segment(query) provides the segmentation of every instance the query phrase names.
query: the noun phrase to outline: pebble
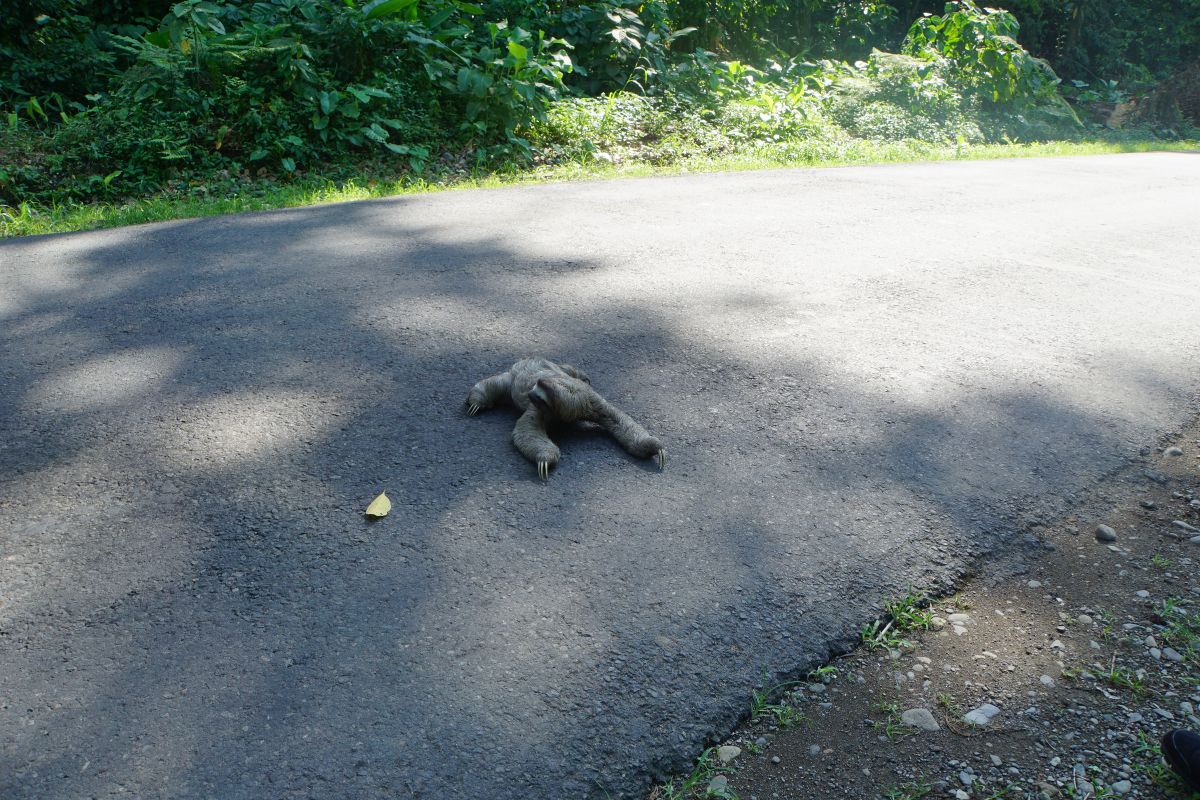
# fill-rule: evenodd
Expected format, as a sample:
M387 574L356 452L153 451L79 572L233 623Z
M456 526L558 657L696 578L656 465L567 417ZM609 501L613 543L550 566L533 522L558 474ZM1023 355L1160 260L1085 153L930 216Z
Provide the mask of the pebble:
M1162 652L1159 648L1155 647L1151 647L1149 650L1150 656L1156 660L1160 660L1162 656Z
M742 748L732 745L723 745L718 750L718 759L722 765L729 764L741 754Z
M1132 789L1132 783L1128 780L1122 780L1111 784L1109 788L1115 793L1119 795L1124 795L1129 793Z
M1096 541L1105 542L1115 542L1117 539L1117 535L1114 529L1107 525L1102 524L1097 526L1095 534Z
M1078 623L1084 625L1091 625L1093 622L1093 618L1086 614L1080 614L1077 618Z
M781 758L777 755L771 757L771 763L776 764L777 764L781 763Z
M965 613L952 613L947 618L950 623L955 624L965 624L970 622L970 616Z
M1042 582L1035 580L1029 580L1027 586L1032 589L1037 589L1042 587Z
M901 715L902 722L910 727L926 731L933 732L940 730L940 726L931 711L925 708L913 708L903 712Z
M970 795L965 791L961 789L956 789L954 797L955 796L956 800L970 800Z
M1164 451L1164 455L1169 456L1183 456L1183 451L1180 447L1176 446L1171 446Z
M1047 675L1042 675L1039 679L1041 683L1045 686L1049 688L1053 688L1055 686L1055 682L1051 676Z
M1148 500L1141 500L1141 506L1146 509L1152 510L1157 508L1156 503L1152 501Z
M1143 640L1146 647L1151 648L1158 646L1158 642L1153 635L1149 635Z
M1194 544L1200 544L1200 535L1192 537L1188 540L1188 542Z
M1170 647L1166 647L1162 649L1162 656L1168 660L1174 662L1181 662L1184 660L1182 655L1174 649Z
M816 744L812 744L808 749L809 755L814 756L821 754L821 747Z
M965 786L969 787L973 785L975 777L972 773L965 770L962 770L958 775L960 782Z
M1061 757L1055 756L1049 762L1051 767L1057 767L1062 761Z
M1189 716L1194 714L1194 707L1192 703L1186 701L1182 701L1179 705L1179 709L1181 713Z
M710 781L708 785L708 792L713 795L724 796L728 791L728 777L724 775L715 775Z
M1182 520L1173 520L1171 524L1189 533L1200 534L1200 529Z
M1136 597L1145 599L1150 597L1150 592L1146 590L1138 590L1135 594Z
M758 737L755 742L756 746L761 748L767 746L768 742L767 737Z
M984 704L966 713L963 717L963 721L968 724L980 726L986 726L994 716L1000 713L1000 709L994 705L990 704Z
M993 766L1000 767L1003 763L1002 759L997 755L993 754L989 756Z

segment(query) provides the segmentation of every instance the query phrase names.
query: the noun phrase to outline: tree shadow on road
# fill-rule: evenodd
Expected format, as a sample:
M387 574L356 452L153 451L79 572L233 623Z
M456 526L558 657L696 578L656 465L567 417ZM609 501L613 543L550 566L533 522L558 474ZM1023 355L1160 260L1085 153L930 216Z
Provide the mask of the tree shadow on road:
M845 647L888 597L911 587L942 588L975 558L1022 537L1045 512L1130 455L1129 420L1016 381L930 402L874 393L804 348L748 351L724 321L698 322L695 304L626 287L614 262L552 256L498 237L459 238L433 203L402 199L0 244L0 256L15 267L0 366L5 603L0 609L0 689L15 701L0 709L0 789L8 797L108 795L123 787L142 797L420 797L633 796L651 776L682 767L708 738L738 721L750 688L766 675L795 674ZM560 468L544 486L509 444L512 413L465 418L460 405L472 382L534 352L585 366L599 389L670 443L671 468L648 473L603 436L568 435ZM1115 381L1139 381L1164 409L1186 391L1181 379L1116 361L1104 365ZM730 297L730 312L796 317L764 291ZM368 527L360 510L385 487L396 505L388 519Z

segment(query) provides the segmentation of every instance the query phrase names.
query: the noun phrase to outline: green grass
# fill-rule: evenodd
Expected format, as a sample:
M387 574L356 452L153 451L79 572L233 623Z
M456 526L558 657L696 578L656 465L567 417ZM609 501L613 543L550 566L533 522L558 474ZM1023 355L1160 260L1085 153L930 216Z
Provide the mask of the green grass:
M900 785L892 788L886 791L883 796L887 800L920 800L930 795L932 791L932 785L925 780L921 780Z
M799 684L799 682L786 682L767 688L752 690L750 716L752 721L756 721L765 715L771 716L776 725L783 729L794 727L804 722L806 718L802 712L788 702L771 702L772 697L784 689Z
M699 792L705 790L708 784L716 773L716 748L708 748L699 757L691 773L677 783L674 779L656 788L652 796L656 800L685 800L694 796Z
M890 741L909 736L914 732L900 721L900 708L898 703L893 701L880 701L875 708L886 716L883 721L874 721L873 727L878 730Z
M861 634L861 641L870 649L895 649L909 644L902 634L914 630L927 630L932 623L933 613L927 601L917 594L910 591L906 596L887 602L885 606L887 621L877 620L864 625Z
M907 162L1088 155L1159 151L1193 151L1200 147L1200 142L1056 142L1025 144L945 145L913 141L883 142L855 139L847 143L816 142L807 147L804 141L756 148L753 152L733 156L685 158L666 165L579 163L445 180L405 179L339 182L300 179L290 184L264 184L244 193L229 197L159 196L119 203L67 204L45 208L0 206L0 238L106 228L151 222L315 205L459 189L486 188L537 183L795 167L822 167Z

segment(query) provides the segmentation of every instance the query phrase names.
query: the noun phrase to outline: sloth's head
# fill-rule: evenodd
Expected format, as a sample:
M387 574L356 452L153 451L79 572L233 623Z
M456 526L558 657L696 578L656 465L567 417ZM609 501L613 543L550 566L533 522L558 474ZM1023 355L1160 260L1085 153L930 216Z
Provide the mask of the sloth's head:
M528 394L529 401L540 410L564 422L578 421L587 419L591 416L593 391L586 382L564 376L540 378Z

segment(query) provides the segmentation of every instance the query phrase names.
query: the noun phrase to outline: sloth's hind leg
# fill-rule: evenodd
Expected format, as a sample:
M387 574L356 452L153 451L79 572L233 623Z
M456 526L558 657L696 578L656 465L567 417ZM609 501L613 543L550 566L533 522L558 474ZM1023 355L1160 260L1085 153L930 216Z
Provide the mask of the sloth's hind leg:
M627 452L636 457L643 458L656 457L660 470L665 470L667 459L666 450L661 441L652 435L643 427L628 415L605 400L603 406L595 421L608 431Z

